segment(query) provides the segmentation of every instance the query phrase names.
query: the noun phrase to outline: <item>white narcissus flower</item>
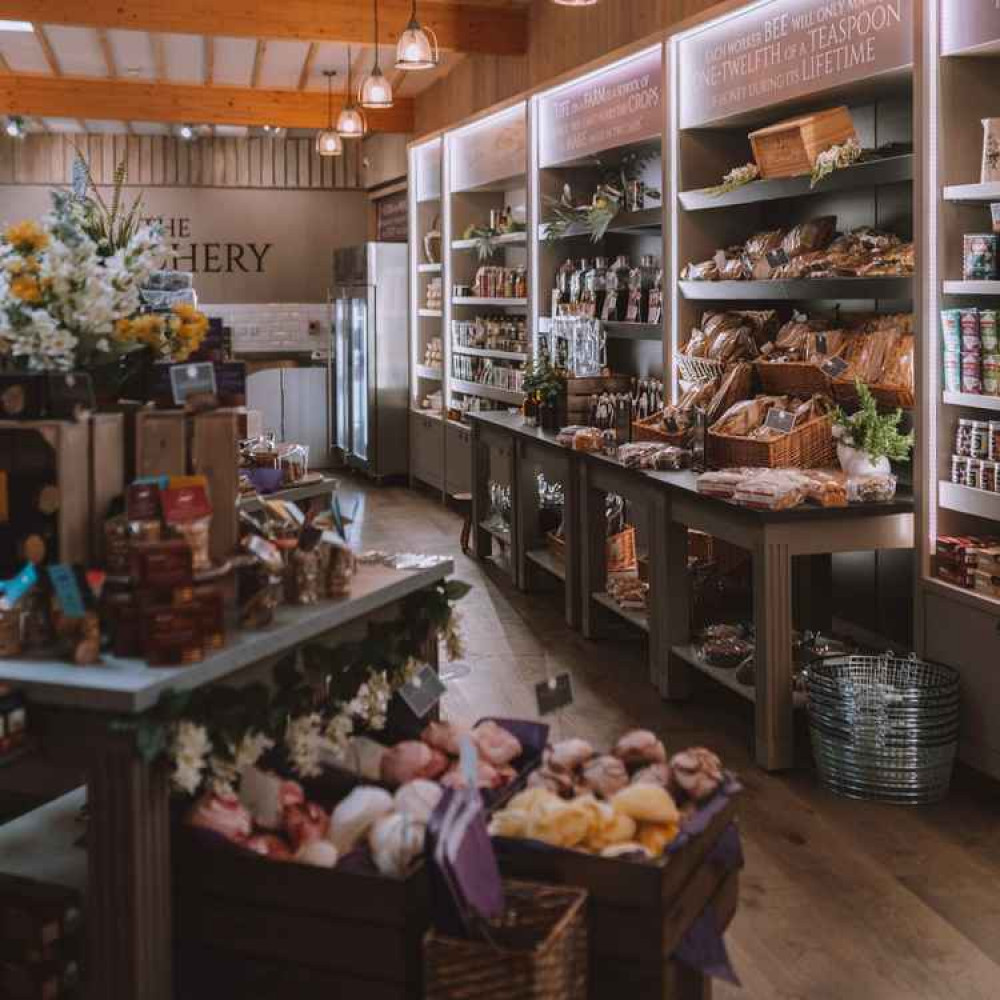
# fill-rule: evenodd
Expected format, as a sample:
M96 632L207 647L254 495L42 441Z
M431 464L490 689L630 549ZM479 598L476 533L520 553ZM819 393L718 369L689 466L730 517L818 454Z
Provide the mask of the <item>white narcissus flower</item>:
M171 779L175 787L189 795L193 795L197 792L212 749L212 745L205 727L187 720L182 720L175 725L170 755L174 763L174 769Z
M289 721L285 735L285 743L292 767L300 777L306 778L318 776L321 772L319 760L323 739L321 730L322 720L318 713L312 713Z

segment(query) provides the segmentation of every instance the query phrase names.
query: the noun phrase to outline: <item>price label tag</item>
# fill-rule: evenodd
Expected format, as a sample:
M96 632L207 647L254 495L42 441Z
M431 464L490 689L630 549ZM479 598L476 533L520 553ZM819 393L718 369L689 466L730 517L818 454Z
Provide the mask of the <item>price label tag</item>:
M837 357L833 357L824 362L821 366L821 370L826 374L832 378L837 378L841 375L848 369L849 365L844 359Z
M77 619L85 616L86 611L83 595L75 572L72 566L64 564L56 564L48 566L48 574L64 617Z
M816 335L816 341L817 351L821 354L826 355L828 352L828 340L825 332L818 332Z
M210 362L174 364L170 369L170 378L172 393L175 404L182 405L192 396L205 395L216 396L217 390L214 364Z
M569 673L562 673L535 685L535 690L539 715L543 716L551 714L571 705L574 700L571 677Z
M424 718L438 703L447 689L437 673L430 665L424 665L415 677L399 689L400 696L413 713L419 718Z
M777 408L772 408L768 413L765 422L765 426L783 433L788 433L794 429L795 421L795 414L789 411L781 410Z

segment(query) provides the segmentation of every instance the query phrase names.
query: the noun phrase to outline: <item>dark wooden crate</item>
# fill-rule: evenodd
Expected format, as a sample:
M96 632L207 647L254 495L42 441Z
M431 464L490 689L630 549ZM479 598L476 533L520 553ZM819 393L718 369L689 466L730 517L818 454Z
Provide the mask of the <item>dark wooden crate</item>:
M589 892L590 1000L619 1000L623 995L635 1000L669 997L670 959L688 928L711 901L730 895L734 911L737 875L706 861L715 843L735 818L735 804L732 800L712 820L705 831L663 864L655 865L609 860L573 851L527 850L517 842L498 840L500 867L504 876L582 887Z

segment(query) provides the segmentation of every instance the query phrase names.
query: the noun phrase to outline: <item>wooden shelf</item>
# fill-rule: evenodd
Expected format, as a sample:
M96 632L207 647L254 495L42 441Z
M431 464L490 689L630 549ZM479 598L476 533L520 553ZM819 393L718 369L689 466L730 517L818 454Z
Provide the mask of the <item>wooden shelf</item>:
M925 588L957 601L975 609L993 614L1000 614L1000 598L996 598L980 593L968 588L961 587L935 577L924 577L923 584Z
M418 273L429 274L440 274L442 271L442 263L426 263L418 265L417 269Z
M956 392L943 392L943 404L1000 411L1000 397L977 394Z
M699 671L750 702L756 702L756 687L741 684L736 678L737 668L726 668L714 666L704 661L693 645L672 646L671 653ZM801 692L793 692L793 703L796 708L804 708L806 703L806 696Z
M418 311L418 315L422 318L443 318L443 311L424 308L420 308Z
M490 349L460 346L453 345L452 349L452 353L462 355L489 358L519 362L525 362L529 360L529 355L525 353L513 352Z
M635 212L622 212L617 215L607 229L607 234L626 235L638 235L659 233L662 229L663 208L658 206L656 207ZM568 228L560 240L584 237L590 238L590 231L581 224L574 224ZM547 241L549 223L543 223L540 227L540 239ZM600 241L595 245L600 245Z
M498 246L526 246L527 240L527 233L523 231L499 235L493 239L493 243ZM451 242L452 249L456 251L464 251L475 250L479 245L479 241L475 239L458 239Z
M608 338L615 339L651 341L661 341L663 337L663 326L659 324L609 321L602 321L602 325Z
M993 182L991 183L978 183L959 185L953 185L944 187L942 196L944 201L954 203L982 204L1000 201L1000 183Z
M757 181L721 195L712 195L706 189L681 192L678 197L682 208L689 212L716 210L737 206L852 190L912 181L914 174L914 154L906 154L871 161L836 171L812 187L810 176Z
M443 369L422 365L414 365L414 372L420 378L432 381L441 381L443 376Z
M678 282L682 297L694 301L804 301L821 299L838 300L903 300L913 298L913 277L873 277L864 278L804 279L764 281L695 281L683 280ZM1000 295L1000 281L997 285Z
M966 296L1000 296L1000 281L978 280L954 280L943 282L943 293L947 295Z
M455 306L508 308L527 309L527 298L492 298L470 297L454 297L451 303Z
M1000 493L994 493L941 480L939 484L939 504L943 508L979 517L1000 521Z
M527 558L532 562L565 583L566 575L565 566L558 561L547 548L540 548L538 549L528 550L525 554Z
M524 399L524 393L506 390L489 385L460 379L452 378L450 383L452 390L468 395L472 395L490 399L513 406L520 406Z
M411 413L435 421L440 422L442 419L442 413L438 411L417 408L411 406Z
M648 613L623 608L612 598L607 593L596 592L591 595L593 600L631 625L644 632L648 633L650 628Z

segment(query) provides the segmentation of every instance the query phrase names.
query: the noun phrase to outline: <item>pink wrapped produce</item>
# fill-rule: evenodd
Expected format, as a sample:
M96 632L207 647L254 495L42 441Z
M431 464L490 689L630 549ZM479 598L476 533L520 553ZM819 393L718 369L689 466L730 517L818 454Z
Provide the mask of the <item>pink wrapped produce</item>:
M479 723L472 731L471 735L481 757L496 767L508 765L522 754L523 750L520 742L511 732L494 722L488 720Z
M451 722L434 721L428 724L421 734L421 740L429 746L446 754L453 757L459 756L461 738L469 732L467 728Z
M185 822L190 826L211 831L235 842L241 842L251 835L253 825L251 815L236 796L222 796L207 792L199 798L188 811Z
M545 752L545 764L554 769L572 771L582 767L584 763L595 755L594 749L588 741L578 738L570 738L558 742L547 748Z
M284 809L284 829L293 850L297 852L307 843L326 838L331 818L318 804L308 802L302 805L294 805Z
M721 760L717 755L705 748L692 748L675 755L670 762L673 780L676 786L684 792L692 799L699 802L711 797L723 783L724 777Z
M603 798L609 798L629 784L629 777L625 764L617 757L610 755L603 755L592 759L583 766L582 781L584 787Z
M664 744L649 730L632 730L621 737L614 747L613 754L625 763L627 767L640 767L652 764L665 762L667 758Z

